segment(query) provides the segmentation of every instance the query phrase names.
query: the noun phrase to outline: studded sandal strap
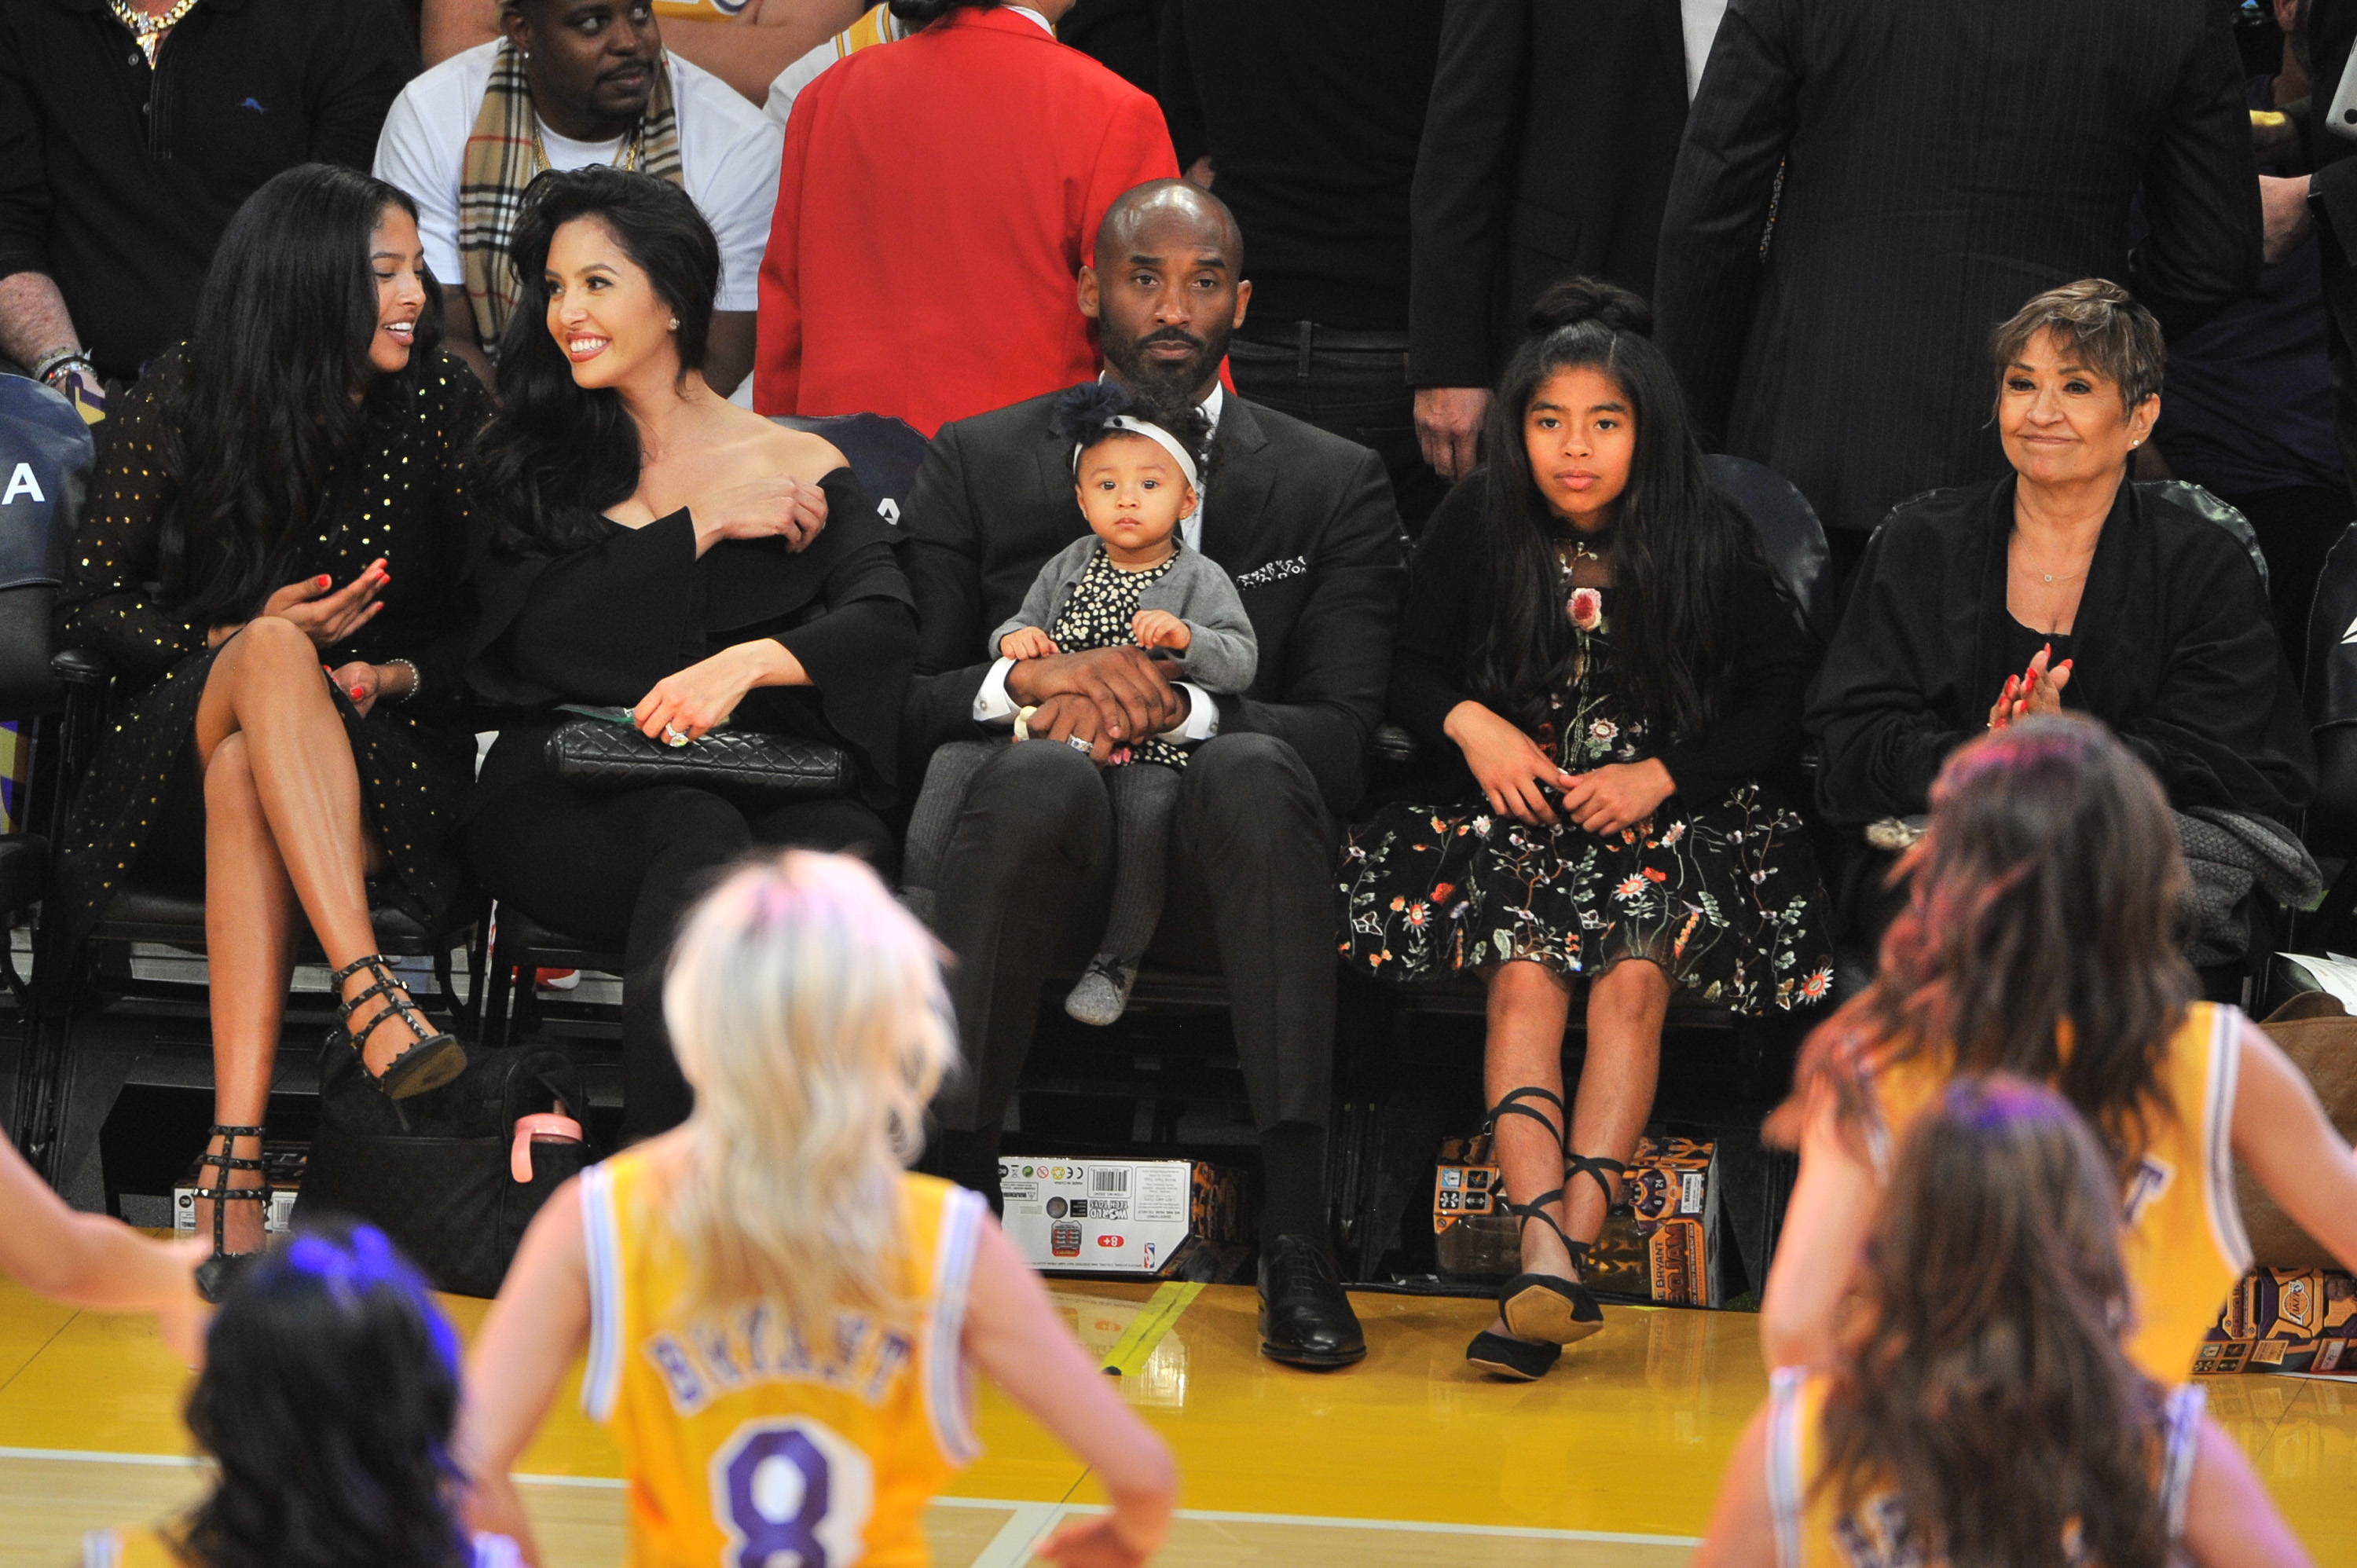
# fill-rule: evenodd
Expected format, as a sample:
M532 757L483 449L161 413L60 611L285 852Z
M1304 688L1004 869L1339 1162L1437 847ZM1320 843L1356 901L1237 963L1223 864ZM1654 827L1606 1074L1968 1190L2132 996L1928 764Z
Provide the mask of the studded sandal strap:
M383 953L370 953L362 956L331 973L329 980L329 988L339 993L343 983L364 968L371 969L375 979L389 980L390 960Z
M338 1002L339 1013L341 1019L348 1021L352 1014L372 999L380 997L390 997L397 991L405 990L395 981L389 978L372 984L352 998Z

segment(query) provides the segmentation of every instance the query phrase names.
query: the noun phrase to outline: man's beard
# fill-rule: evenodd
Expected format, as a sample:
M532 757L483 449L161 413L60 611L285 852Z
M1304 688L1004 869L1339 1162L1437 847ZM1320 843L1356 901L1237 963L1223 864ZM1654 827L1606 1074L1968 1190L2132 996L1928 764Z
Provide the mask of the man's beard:
M1190 397L1215 371L1226 351L1226 334L1210 341L1178 328L1164 328L1122 345L1105 339L1105 358L1123 381L1134 386L1151 386L1171 390ZM1150 357L1146 350L1152 345L1164 342L1183 344L1192 350L1188 359L1168 362Z

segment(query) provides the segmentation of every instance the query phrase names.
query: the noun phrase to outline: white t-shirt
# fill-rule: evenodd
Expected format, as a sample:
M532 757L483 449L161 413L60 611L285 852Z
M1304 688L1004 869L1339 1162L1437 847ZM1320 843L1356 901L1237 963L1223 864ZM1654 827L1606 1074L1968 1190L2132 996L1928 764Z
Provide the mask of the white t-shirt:
M715 309L751 312L758 306L758 278L780 180L783 134L758 109L719 79L674 55L669 56L686 191L716 234L723 267ZM458 286L464 278L457 241L458 195L465 145L478 118L498 47L496 41L462 52L413 80L395 101L384 124L375 157L375 176L408 192L418 206L420 235L427 264L444 286ZM542 143L551 166L558 171L611 163L621 148L620 139L595 145L563 138L542 123Z

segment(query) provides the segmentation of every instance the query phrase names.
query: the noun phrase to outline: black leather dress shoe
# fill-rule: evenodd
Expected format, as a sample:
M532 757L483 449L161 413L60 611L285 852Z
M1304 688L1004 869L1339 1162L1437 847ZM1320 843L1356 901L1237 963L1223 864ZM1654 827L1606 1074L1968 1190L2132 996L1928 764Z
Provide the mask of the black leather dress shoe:
M1318 1238L1282 1234L1265 1242L1260 1252L1258 1280L1260 1299L1259 1326L1262 1353L1273 1359L1302 1367L1332 1368L1356 1363L1367 1354L1362 1330L1341 1285L1329 1245Z

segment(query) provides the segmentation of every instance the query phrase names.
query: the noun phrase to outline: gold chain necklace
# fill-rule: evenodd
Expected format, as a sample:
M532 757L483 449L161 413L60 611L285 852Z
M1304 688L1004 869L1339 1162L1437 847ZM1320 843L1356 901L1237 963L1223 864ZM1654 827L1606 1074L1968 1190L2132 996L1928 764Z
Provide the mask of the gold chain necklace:
M128 0L109 0L110 11L132 35L153 70L162 38L194 9L199 0L179 0L167 12L159 16L136 9Z

